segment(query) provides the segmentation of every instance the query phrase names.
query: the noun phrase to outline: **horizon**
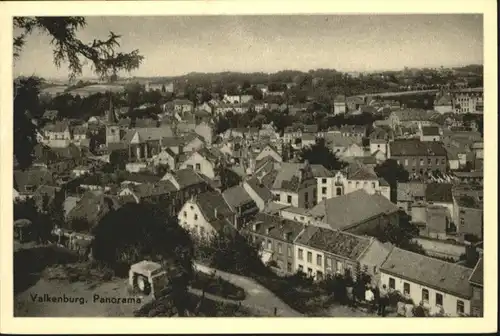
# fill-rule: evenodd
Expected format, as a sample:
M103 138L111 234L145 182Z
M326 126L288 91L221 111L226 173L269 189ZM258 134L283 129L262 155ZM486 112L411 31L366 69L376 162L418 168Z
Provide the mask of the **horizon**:
M122 36L119 50L127 52L136 49L146 58L139 69L130 73L120 73L118 77L178 77L193 73L214 73L229 72L250 73L254 72L273 73L291 69L304 72L314 69L334 69L341 72L367 72L400 71L405 68L422 68L457 67L467 65L483 65L483 16L475 14L418 14L362 15L300 15L196 16L128 17L86 17L88 25L76 34L84 41L106 37L110 30ZM50 40L47 36L35 32L29 36L19 59L14 61L14 77L35 75L40 77L60 80L68 78L67 66L64 62L58 70L53 62ZM79 78L96 78L87 65Z

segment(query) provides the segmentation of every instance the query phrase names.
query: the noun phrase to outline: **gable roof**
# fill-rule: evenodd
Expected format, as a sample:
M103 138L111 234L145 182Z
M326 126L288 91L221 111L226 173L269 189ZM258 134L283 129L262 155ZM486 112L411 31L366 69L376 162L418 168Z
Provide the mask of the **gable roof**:
M432 111L428 111L420 109L405 109L403 110L393 111L392 114L397 117L400 121L428 121L435 115L440 114Z
M14 182L14 188L18 191L22 193L27 185L31 185L35 187L38 187L42 185L54 185L55 181L51 172L41 169L32 169L28 170L15 170L13 178Z
M105 194L101 192L87 191L81 198L72 209L68 212L67 217L68 221L84 219L89 225L84 231L90 231L107 213L113 209L117 209L121 206L117 198Z
M370 239L368 238L355 235L337 230L333 230L325 228L309 226L305 228L303 233L297 238L296 243L305 245L323 251L347 258L351 260L357 260L363 254L370 244Z
M233 211L238 207L245 204L249 203L254 201L248 194L244 188L240 185L236 185L225 190L222 194L223 198Z
M282 218L278 216L262 213L258 213L251 222L246 225L247 230L251 230L252 232L279 240L286 241L285 235L288 233L289 234L288 241L291 242L295 240L299 235L303 229L303 224L299 222L287 219ZM254 224L257 224L256 230L254 232L253 227Z
M195 196L194 200L199 207L204 216L208 222L213 222L225 218L231 218L234 214L229 206L224 199L223 195L216 191L208 191L203 193L202 193Z
M416 197L425 197L426 188L426 184L419 182L411 182L403 183L399 182L397 185L397 201L406 201L410 202Z
M469 282L475 285L483 286L483 279L484 275L483 266L483 258L481 257L474 268L472 273L470 277L469 278Z
M413 139L408 140L396 140L390 143L390 150L391 156L446 156L446 151L444 147L441 143L437 142L424 142Z
M452 189L453 185L445 183L430 183L426 185L425 196L426 202L438 202L453 203L453 198Z
M434 258L408 251L395 247L381 267L381 271L445 292L467 299L471 297L471 289L468 280L472 274L472 270L463 266L453 263L446 262L439 259Z
M299 188L301 183L300 178L300 174L301 170L310 168L313 176L313 178L318 177L324 177L323 174L329 176L332 174L321 165L311 165L304 163L296 163L286 162L282 163L273 184L273 189L282 189L286 190L295 191Z
M161 180L154 183L143 183L136 185L129 186L128 188L132 190L137 197L142 198L165 195L169 194L178 190L170 181Z
M180 169L169 173L174 177L174 178L180 186L181 189L189 187L189 186L201 183L204 183L205 181L202 176L202 175L197 173L191 169Z
M425 136L439 136L440 134L440 132L439 127L433 126L425 126L423 127L422 128L422 135Z
M358 165L356 164L350 164L347 168L347 178L350 180L378 180L378 177L375 172L373 168L368 167L363 164Z
M174 135L172 128L166 125L162 125L161 127L154 127L136 128L128 130L124 137L122 141L126 143L130 143L134 136L138 133L139 142L144 142L150 140L161 140L165 138L173 137Z
M313 216L321 218L334 229L339 229L343 230L347 229L373 217L384 214L389 214L399 211L398 207L383 196L378 194L370 195L363 190L358 190L347 194L333 198L323 200L310 211Z

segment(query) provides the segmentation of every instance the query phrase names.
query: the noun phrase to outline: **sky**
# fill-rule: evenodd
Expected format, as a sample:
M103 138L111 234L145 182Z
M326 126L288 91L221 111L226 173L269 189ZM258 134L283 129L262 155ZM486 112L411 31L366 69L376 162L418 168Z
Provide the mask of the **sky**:
M427 67L452 66L483 63L483 22L482 15L469 14L399 15L295 15L241 16L185 16L87 17L87 26L78 33L78 37L89 42L96 38L105 39L111 30L122 36L119 50L125 52L138 49L145 58L140 68L129 75L136 76L175 76L193 72L213 72L228 71L251 72L257 71L272 72L288 69L307 71L311 69L328 68L343 71L364 71L397 70L406 67ZM65 64L59 69L54 65L49 37L39 33L34 33L28 37L20 58L14 61L14 75L36 75L48 78L67 78L68 70ZM84 70L83 77L93 76L88 65Z

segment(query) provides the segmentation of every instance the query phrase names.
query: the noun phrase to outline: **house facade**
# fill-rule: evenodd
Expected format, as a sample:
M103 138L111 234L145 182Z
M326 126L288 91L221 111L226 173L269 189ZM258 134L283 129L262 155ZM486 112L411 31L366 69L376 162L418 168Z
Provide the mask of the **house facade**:
M396 140L390 143L389 148L390 158L395 160L405 168L411 175L413 174L422 175L427 172L438 170L443 173L447 171L447 153L443 145L438 142L421 142L420 140Z
M472 273L472 269L453 263L411 252L394 247L387 259L381 266L381 285L386 285L388 289L398 291L413 301L417 306L421 303L432 313L442 312L446 316L456 317L471 315L471 302L472 290L468 280Z

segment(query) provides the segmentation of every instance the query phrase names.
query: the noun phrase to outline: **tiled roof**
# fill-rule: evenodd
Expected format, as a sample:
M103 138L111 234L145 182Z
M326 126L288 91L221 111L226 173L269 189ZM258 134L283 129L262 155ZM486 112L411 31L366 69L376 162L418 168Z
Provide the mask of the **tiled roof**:
M28 170L15 170L13 178L14 180L14 188L20 192L24 192L25 186L30 185L36 188L42 185L54 185L55 183L52 173L46 170L40 169L32 169Z
M159 196L169 194L178 190L176 188L170 181L159 181L154 183L144 183L137 185L129 186L130 189L132 189L135 195L140 198L145 198L155 196Z
M271 189L278 175L278 171L276 170L271 170L271 171L262 177L260 178L260 182L269 189Z
M451 203L453 202L452 189L453 185L444 183L431 183L426 185L425 198L427 202L440 202Z
M256 178L255 177L245 181L256 194L262 199L266 202L273 199L273 195L269 189Z
M441 143L437 142L422 142L418 140L410 139L412 140L397 140L390 143L390 150L391 156L446 156L446 151L444 147Z
M244 188L240 185L236 185L227 189L222 193L223 197L227 204L231 207L233 211L239 206L252 202L253 202L252 198L250 197Z
M67 215L68 221L83 219L90 225L86 230L81 231L89 231L112 209L119 209L120 204L117 198L97 192L89 191L88 190L70 211Z
M483 258L480 258L475 267L469 279L469 283L470 282L477 285L483 286L483 279L484 275L483 266Z
M417 182L412 182L408 183L397 183L397 201L406 201L408 202L413 201L414 197L425 197L426 184Z
M130 173L125 177L125 181L135 182L140 183L153 183L159 181L160 179L158 176L154 175L147 174L141 173Z
M371 239L339 231L318 227L314 227L308 226L297 240L296 243L305 245L323 251L347 258L351 260L356 260L360 257L370 244L370 240Z
M289 234L288 238L290 242L295 240L302 230L303 228L303 224L299 222L264 213L260 213L255 216L255 219L246 226L247 230L266 236L279 240L286 241L285 235L288 233ZM256 231L253 231L253 225L257 223Z
M65 121L61 121L63 122L56 122L53 124L47 124L44 128L45 131L53 132L57 132L59 133L64 132L67 130L69 130L69 123Z
M286 162L281 164L281 167L275 180L273 184L273 189L281 189L293 191L297 191L302 181L300 181L300 171L306 167L306 163L294 163Z
M437 114L435 112L418 109L404 109L406 110L401 110L395 111L392 113L396 116L397 116L400 121L426 121L430 120L433 116Z
M195 198L196 203L209 223L219 219L228 218L233 218L234 214L224 199L221 193L214 191L209 191L196 195ZM217 211L217 217L215 216Z
M446 262L441 260L401 249L395 247L381 267L381 271L396 276L448 293L467 299L471 297L471 289L468 280L472 273L472 270L463 266L453 263Z
M378 180L378 177L373 169L368 167L364 165L359 166L351 164L347 168L347 178L350 180L370 180L370 181L374 180Z
M182 169L171 172L171 173L177 182L180 186L181 189L197 184L205 182L205 180L198 174L191 169Z
M328 147L347 147L352 144L359 144L360 142L359 138L347 136L343 136L340 134L331 133L327 133L325 136L325 141Z
M385 214L389 214L398 211L398 207L383 196L378 194L370 195L363 190L358 190L345 195L328 199L322 201L311 210L311 214L322 219L334 229L339 229L344 230L348 228L375 216Z
M425 136L439 136L440 134L440 132L439 127L431 126L425 126L423 127L422 128L422 135Z

